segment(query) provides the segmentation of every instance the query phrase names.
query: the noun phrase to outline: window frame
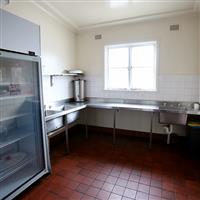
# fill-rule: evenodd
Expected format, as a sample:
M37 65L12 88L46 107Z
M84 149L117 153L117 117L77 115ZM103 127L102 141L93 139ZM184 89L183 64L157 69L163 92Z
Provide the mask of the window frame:
M138 42L125 44L109 45L104 46L104 90L117 91L129 91L148 92L157 92L158 90L158 51L158 42L155 40L151 41L141 42ZM132 83L131 75L131 71L133 68L133 66L131 66L131 59L132 47L136 47L147 46L148 44L153 45L155 49L155 64L154 68L155 84L155 88L153 89L141 89L131 88L131 81ZM128 88L110 88L109 85L109 69L110 69L108 65L109 49L116 48L124 48L122 47L128 48L129 55L128 60Z

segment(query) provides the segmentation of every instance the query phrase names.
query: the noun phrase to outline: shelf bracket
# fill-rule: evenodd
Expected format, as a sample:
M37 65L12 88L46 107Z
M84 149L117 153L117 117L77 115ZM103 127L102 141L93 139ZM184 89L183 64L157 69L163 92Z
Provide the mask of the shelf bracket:
M45 76L50 76L50 85L52 88L53 85L53 83L54 79L53 81L55 75L56 76L71 76L76 77L83 76L83 74L73 73L68 73L64 74L55 74L47 75Z
M53 84L53 75L50 75L50 85L52 88Z

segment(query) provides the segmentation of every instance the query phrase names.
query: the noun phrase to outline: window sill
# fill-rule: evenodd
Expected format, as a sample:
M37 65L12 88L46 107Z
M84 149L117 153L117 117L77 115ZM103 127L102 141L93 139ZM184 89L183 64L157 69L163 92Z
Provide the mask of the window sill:
M108 91L121 92L154 92L155 93L159 91L157 89L153 90L154 89L150 90L144 90L140 89L142 90L136 89L112 89L104 88L104 91Z

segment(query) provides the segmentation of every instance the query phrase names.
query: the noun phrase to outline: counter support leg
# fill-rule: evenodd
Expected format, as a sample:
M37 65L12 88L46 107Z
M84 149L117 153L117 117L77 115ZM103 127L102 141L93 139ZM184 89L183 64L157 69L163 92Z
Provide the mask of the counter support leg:
M115 108L113 118L113 143L115 146L116 142L116 115L117 111Z
M85 136L87 140L88 138L88 128L87 115L87 108L84 109L85 121Z
M154 112L152 112L151 117L150 128L150 132L149 145L150 150L152 146L152 142L153 128L153 124Z
M48 162L47 160L48 164L48 168L50 172L51 175L52 173L51 161L50 156L50 139L49 137L47 141L48 143Z
M67 115L65 117L65 131L66 145L66 151L68 155L69 153L69 141L68 128Z

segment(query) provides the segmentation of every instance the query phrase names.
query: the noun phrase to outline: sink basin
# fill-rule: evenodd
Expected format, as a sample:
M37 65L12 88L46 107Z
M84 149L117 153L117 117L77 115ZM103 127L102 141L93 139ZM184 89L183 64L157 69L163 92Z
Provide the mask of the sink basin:
M186 125L187 121L187 114L186 109L185 109L181 107L170 107L172 108L159 109L159 123L164 125L163 127L168 136L167 137L167 144L170 144L170 135L171 135L173 131L173 126L171 125Z
M65 124L64 120L64 116L59 116L61 117L56 117L52 119L47 121L46 123L47 133L54 131L64 126ZM46 110L45 112L45 116L50 116L63 111L65 110L69 110L75 108L76 108L76 106L70 105L62 105L58 107L53 107L53 109L51 110ZM80 111L77 111L67 114L67 123L70 124L77 120L80 115Z
M77 111L73 112L67 115L67 123L70 124L77 120L80 115L80 111ZM64 110L69 110L77 107L73 105L65 105L64 108Z
M53 110L45 110L45 116L49 116L60 112L61 111Z
M60 127L64 126L64 120L63 116L59 116L61 117L54 118L46 122L46 125L47 133L54 131L57 129L62 128ZM45 112L45 116L48 116L53 115L62 111L57 110L46 110Z
M63 110L68 110L76 108L78 106L72 105L67 105L69 104L63 106Z
M159 122L162 124L168 124L181 125L185 125L187 121L187 115L186 113L176 112L168 110L160 110L159 115Z
M183 112L183 113L187 111L187 108L185 107L175 107L165 106L161 106L160 105L159 110L163 111L174 112Z

